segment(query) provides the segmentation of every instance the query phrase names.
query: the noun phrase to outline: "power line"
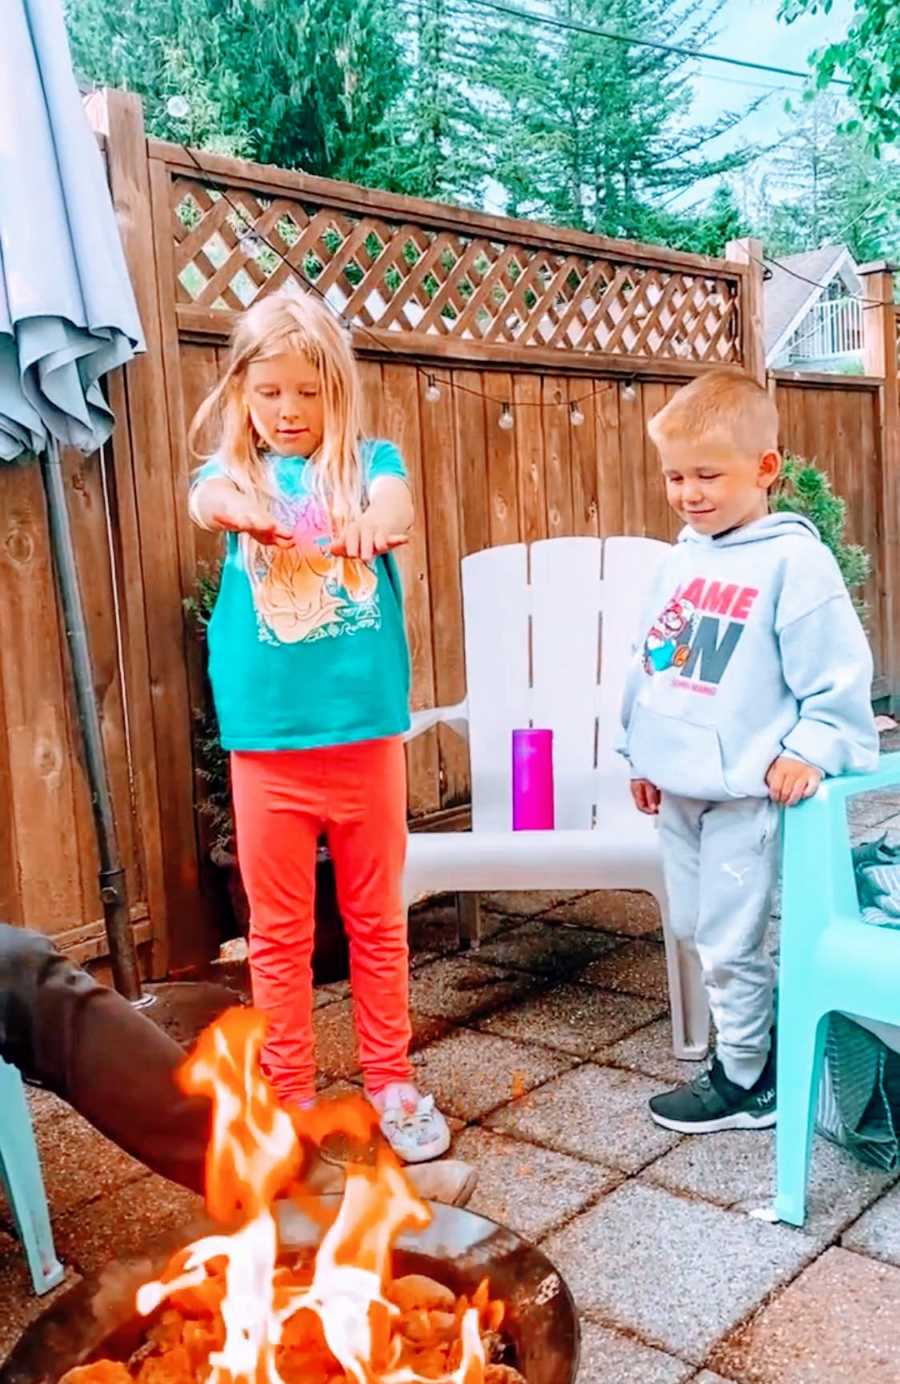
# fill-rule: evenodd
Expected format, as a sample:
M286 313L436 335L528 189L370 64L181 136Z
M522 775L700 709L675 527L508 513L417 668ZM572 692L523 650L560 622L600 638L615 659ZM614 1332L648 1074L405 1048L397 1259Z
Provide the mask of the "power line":
M770 73L796 77L805 82L809 79L809 73L795 72L704 53L699 50L678 49L672 46L628 37L578 24L574 21L558 21L550 17L536 14L526 16L553 27L573 28L607 39L657 48L711 60L732 63ZM717 76L710 73L698 73L700 79L776 93L799 92L799 88L785 85L742 80L734 77ZM418 17L419 11L414 0L404 0L401 7L410 19ZM451 7L448 11L454 18L467 22L473 19L461 9ZM498 5L489 6L507 13L512 11ZM487 7L487 0L470 0L470 3L484 3ZM525 12L515 11L525 17Z
M604 29L575 20L558 18L535 11L526 11L498 0L468 0L469 4L476 5L505 16L559 30L578 33L632 46L649 48L697 60L712 62L781 76L799 78L808 82L810 73L743 60L701 49L695 49ZM849 88L851 82L833 77L828 84Z
M775 258L764 253L762 260L754 255L750 257L765 269L769 266L773 266L790 276L815 288L825 289L830 281L824 282L813 280ZM894 306L893 300L883 300L848 291L847 297L861 302L864 306L877 307Z

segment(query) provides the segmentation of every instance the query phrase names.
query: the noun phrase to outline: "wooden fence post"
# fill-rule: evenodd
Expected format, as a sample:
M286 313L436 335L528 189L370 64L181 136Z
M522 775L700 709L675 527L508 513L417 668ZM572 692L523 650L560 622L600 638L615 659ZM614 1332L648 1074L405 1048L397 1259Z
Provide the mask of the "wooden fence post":
M123 585L134 616L128 620L126 657L138 673L143 661L145 715L132 713L135 763L143 768L146 825L157 842L147 868L161 873L166 923L163 946L155 956L155 968L177 969L209 958L215 949L211 910L199 891L198 848L194 802L192 715L186 647L178 515L187 500L177 485L169 432L170 404L166 387L159 295L174 288L158 285L148 156L141 100L131 93L107 89L94 93L85 104L90 122L106 136L106 156L111 192L147 347L125 371L126 418L119 417L116 473L121 492Z
M898 355L898 332L900 328L900 310L894 301L893 275L899 267L884 261L866 263L858 270L865 299L863 312L865 373L880 378L878 431L882 484L882 503L880 517L885 570L877 574L885 610L885 670L889 683L892 710L900 709L900 631L896 625L900 616L900 450L900 385Z
M747 372L761 384L766 385L766 353L765 348L763 280L764 270L762 241L754 237L729 242L726 248L726 259L746 266L748 271L744 283L744 300L741 304L742 342L744 366Z

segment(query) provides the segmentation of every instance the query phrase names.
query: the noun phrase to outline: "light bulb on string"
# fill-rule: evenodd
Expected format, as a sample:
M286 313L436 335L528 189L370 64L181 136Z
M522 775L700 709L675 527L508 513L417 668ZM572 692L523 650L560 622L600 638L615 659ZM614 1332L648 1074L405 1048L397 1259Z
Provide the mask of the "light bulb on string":
M425 401L431 404L436 403L440 398L440 388L433 375L429 375L428 378L427 386L424 392Z
M514 425L514 418L509 403L503 403L497 426L506 431L512 430Z
M633 382L629 380L622 390L621 396L623 400L630 403L634 401L636 397L636 391L634 387Z
M571 403L570 412L570 421L573 427L580 427L584 422L584 414L578 402Z
M170 118L177 120L184 120L190 115L191 109L189 102L183 95L174 95L168 99L166 106L166 110Z

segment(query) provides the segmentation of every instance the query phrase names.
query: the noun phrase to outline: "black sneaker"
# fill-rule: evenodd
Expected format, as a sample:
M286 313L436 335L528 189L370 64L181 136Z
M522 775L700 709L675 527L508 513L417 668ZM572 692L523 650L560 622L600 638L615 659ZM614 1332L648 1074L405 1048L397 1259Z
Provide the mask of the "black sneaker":
M649 1105L651 1117L657 1125L682 1133L702 1134L733 1129L767 1129L776 1124L776 1098L774 1051L768 1058L765 1069L753 1087L748 1090L730 1081L718 1059L714 1057L709 1067L691 1081L671 1091L651 1098Z

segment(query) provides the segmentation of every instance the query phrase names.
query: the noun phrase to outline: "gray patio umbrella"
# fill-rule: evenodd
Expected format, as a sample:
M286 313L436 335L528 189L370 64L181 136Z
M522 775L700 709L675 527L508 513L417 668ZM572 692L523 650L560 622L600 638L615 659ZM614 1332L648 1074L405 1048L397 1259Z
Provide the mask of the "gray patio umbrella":
M112 432L114 419L100 387L103 376L143 348L141 330L99 150L85 117L72 68L60 0L4 0L0 46L0 463L39 457L47 499L52 550L71 659L100 857L100 885L116 988L135 1000L141 992L93 683L90 657L60 462L60 446L73 446L88 454L100 448Z

